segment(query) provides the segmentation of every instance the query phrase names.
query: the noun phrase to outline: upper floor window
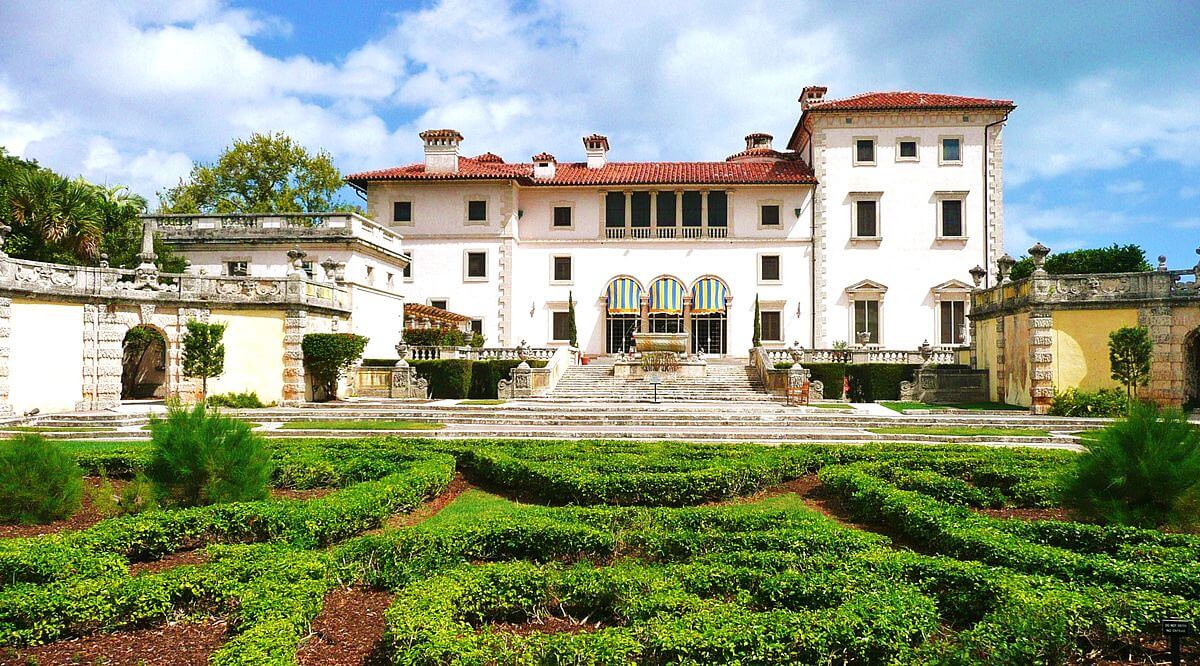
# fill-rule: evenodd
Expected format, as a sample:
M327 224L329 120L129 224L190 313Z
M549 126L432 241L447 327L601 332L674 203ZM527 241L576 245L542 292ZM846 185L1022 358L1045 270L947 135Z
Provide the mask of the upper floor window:
M710 191L707 196L708 227L723 227L727 226L728 214L728 194L723 191Z
M625 212L626 198L624 192L608 192L605 196L605 226L611 228L623 228L625 225Z
M487 200L469 200L467 204L467 218L468 222L487 222Z
M760 206L760 227L780 227L780 205L776 204L764 204Z
M779 255L760 255L760 263L759 282L778 282L781 278L781 259Z
M645 191L636 191L631 193L629 198L631 227L649 227L651 215L651 197L649 192Z
M375 282L375 270L373 266L366 266L365 271L366 281L368 285L373 286Z
M881 236L880 229L879 202L878 198L873 197L869 198L859 198L853 201L852 213L853 217L853 237L863 239L877 239Z
M468 251L466 254L466 278L471 279L485 279L487 276L487 253L482 251Z
M569 206L553 206L553 226L556 228L567 228L572 227L573 223L572 216L572 208Z
M961 238L965 236L963 213L963 200L956 198L947 198L939 200L939 219L938 236L944 238Z
M682 193L682 218L683 226L688 227L699 227L702 225L703 213L703 198L701 192L697 191L686 191Z
M309 279L315 279L315 264L311 261L302 261L302 269L305 273Z
M470 321L470 326L472 334L477 334L482 335L483 329L483 319L475 318Z
M411 280L413 276L412 267L413 269L413 254L410 249L408 256L408 261L403 269L402 276L407 280Z
M676 223L676 196L674 192L668 191L659 191L656 196L657 218L656 222L658 227L673 227Z
M896 161L901 162L905 161L914 162L919 161L918 144L918 140L914 138L902 138L897 141L896 157Z
M553 259L553 276L552 278L554 282L566 283L572 281L572 258L569 256L555 256Z
M856 138L854 142L854 165L874 165L876 162L876 142L874 138Z
M226 263L226 272L228 276L239 277L245 277L249 275L249 262L245 261L231 261Z
M412 223L412 201L395 201L393 204L393 222L400 223Z
M448 310L448 299L430 299L428 303L430 306L444 310Z
M941 137L940 164L962 164L962 141L961 137Z

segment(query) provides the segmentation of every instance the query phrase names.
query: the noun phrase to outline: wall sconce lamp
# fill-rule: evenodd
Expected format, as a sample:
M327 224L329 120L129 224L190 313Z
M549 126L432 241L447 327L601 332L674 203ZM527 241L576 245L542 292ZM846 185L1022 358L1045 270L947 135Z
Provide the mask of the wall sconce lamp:
M800 218L801 217L803 210L802 206L794 209L795 217Z
M517 213L518 215L518 219L524 218L523 217L524 211L522 210L524 209L518 209Z
M535 315L536 309L536 302L531 302L531 306L530 309L529 314L531 318Z
M799 319L802 315L802 305L799 303L797 303L796 312L795 316Z

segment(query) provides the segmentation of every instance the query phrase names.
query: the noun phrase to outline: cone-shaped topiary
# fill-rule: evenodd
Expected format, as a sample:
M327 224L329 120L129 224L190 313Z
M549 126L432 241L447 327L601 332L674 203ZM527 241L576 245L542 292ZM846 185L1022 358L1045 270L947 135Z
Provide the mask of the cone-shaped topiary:
M1128 417L1115 422L1099 433L1097 440L1083 440L1087 450L1080 458L1075 475L1070 479L1066 491L1067 500L1084 516L1110 523L1147 527L1173 526L1179 528L1192 528L1200 524L1200 516L1195 515L1194 508L1200 500L1200 430L1188 422L1186 416L1179 410L1158 408L1152 404L1134 403Z
M169 408L166 419L152 419L150 426L153 449L147 474L154 483L160 497L168 504L188 506L262 499L266 497L272 470L271 458L261 438L254 434L246 423L214 413L207 413L204 404L198 404L190 410L175 406Z
M80 508L83 494L82 471L72 456L57 445L38 435L18 435L14 439L0 443L0 522L29 524L44 523L68 517Z

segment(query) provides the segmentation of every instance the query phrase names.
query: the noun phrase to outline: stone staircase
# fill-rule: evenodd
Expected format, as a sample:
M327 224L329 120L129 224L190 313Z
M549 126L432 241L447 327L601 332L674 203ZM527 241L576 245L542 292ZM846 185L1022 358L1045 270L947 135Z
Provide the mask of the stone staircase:
M714 402L769 403L779 402L777 398L767 393L744 359L728 358L709 359L706 378L666 378L657 388L658 402ZM651 402L656 394L654 386L640 378L614 377L612 360L600 359L585 365L573 366L567 370L554 389L544 400L550 401L593 402Z

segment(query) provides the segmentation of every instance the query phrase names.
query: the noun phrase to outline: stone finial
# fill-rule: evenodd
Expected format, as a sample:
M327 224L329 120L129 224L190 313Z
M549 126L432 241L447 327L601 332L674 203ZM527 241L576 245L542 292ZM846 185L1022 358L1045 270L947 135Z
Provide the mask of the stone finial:
M12 232L12 228L0 221L0 258L4 258L7 256L4 251L4 247L7 237Z
M923 365L927 365L931 362L933 348L926 338L918 348L920 355L923 360Z
M298 275L302 277L306 276L303 264L304 260L307 256L306 252L302 250L298 246L288 251L287 255L289 259L290 268L289 275Z
M105 253L101 253L99 260L99 268L109 268L109 256Z
M987 271L981 265L977 265L969 271L975 287L978 288L981 286L983 279L987 276Z
M1164 255L1159 255L1158 260L1157 271L1161 272L1165 272L1168 270L1167 261L1167 257Z
M333 282L337 280L336 274L338 263L331 257L327 257L320 265L324 269L326 281Z
M155 218L146 218L143 223L143 234L141 251L139 255L140 262L135 271L135 289L158 289L158 271L155 262L157 256L153 249L154 236L157 225Z
M1050 252L1049 248L1039 242L1029 248L1028 253L1032 258L1034 265L1034 273L1038 275L1045 275L1044 265L1047 257Z
M998 274L998 281L1001 283L1005 283L1010 281L1009 274L1017 262L1010 254L1006 253L997 260Z

